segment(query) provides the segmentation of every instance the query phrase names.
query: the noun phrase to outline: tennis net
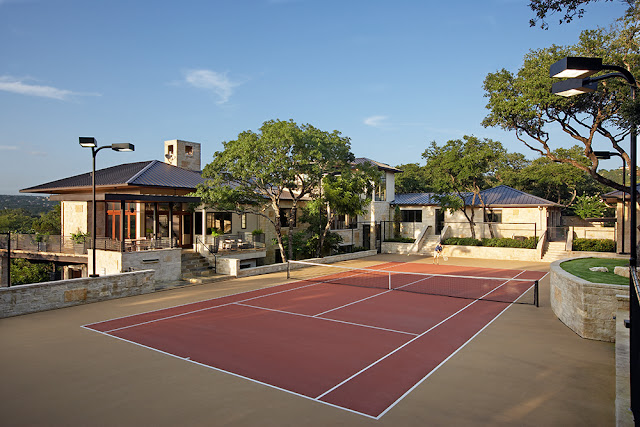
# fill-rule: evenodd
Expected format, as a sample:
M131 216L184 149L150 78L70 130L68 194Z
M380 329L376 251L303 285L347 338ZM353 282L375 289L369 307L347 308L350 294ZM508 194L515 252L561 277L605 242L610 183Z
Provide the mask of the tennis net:
M288 261L287 278L304 281L401 291L469 299L477 299L509 303L528 304L539 306L538 299L538 281L531 279L523 279L504 277L489 277L403 272L349 267L298 261Z

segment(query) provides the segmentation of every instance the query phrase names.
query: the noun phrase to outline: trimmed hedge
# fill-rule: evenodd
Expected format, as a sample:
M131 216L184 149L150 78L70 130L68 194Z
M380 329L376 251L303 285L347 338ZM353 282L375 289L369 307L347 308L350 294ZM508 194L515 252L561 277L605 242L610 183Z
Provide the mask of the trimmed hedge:
M575 251L606 252L615 252L616 248L616 241L609 239L591 239L577 238L573 240L573 245L572 249Z
M482 246L493 247L505 247L518 248L535 249L537 246L537 239L534 237L530 237L521 240L509 238L488 238L482 239Z
M396 238L386 238L385 241L386 242L409 243L414 243L415 241L415 239L406 237L398 237Z
M521 240L506 238L487 238L480 240L481 239L465 238L453 238L444 239L443 244L448 245L471 246L500 247L520 248L535 249L537 245L537 240L535 237L531 237Z
M460 238L453 237L445 239L442 243L445 245L449 245L470 246L482 246L482 241L478 239L468 238Z

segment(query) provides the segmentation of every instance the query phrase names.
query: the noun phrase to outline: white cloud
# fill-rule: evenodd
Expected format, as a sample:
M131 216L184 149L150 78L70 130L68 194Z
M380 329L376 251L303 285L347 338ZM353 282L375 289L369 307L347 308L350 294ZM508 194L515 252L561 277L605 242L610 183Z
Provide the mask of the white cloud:
M14 146L0 145L0 151L11 151L16 150L19 148L16 146Z
M194 87L211 91L218 95L220 99L217 103L220 104L226 103L232 95L234 88L241 84L237 82L233 82L227 77L226 73L219 73L214 71L203 69L199 69L195 70L189 70L186 72L185 79L186 83Z
M384 123L383 122L388 118L387 116L379 115L373 115L375 116L371 116L364 119L364 123L365 125L378 128L383 127Z
M67 100L71 97L76 96L100 96L99 94L93 93L81 93L63 89L59 89L54 87L31 84L24 81L26 79L21 79L10 76L0 76L0 91L10 92L24 95L42 97L63 100Z

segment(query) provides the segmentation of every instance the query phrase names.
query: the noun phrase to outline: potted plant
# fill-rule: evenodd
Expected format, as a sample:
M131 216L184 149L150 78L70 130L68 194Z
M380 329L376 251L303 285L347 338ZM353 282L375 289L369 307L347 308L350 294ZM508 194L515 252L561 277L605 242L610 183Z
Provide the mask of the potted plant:
M209 228L211 238L210 242L212 246L213 251L216 252L218 251L219 243L219 238L221 235L221 231L214 227Z
M86 254L86 248L85 246L86 240L90 235L89 231L85 233L79 230L75 233L71 233L71 239L74 244L74 249L75 253L82 254Z
M263 230L258 228L258 229L253 230L251 233L253 237L253 241L254 243L257 242L264 243L265 238Z
M47 250L47 243L45 238L45 234L36 233L34 237L34 242L36 243L38 252L39 251L46 252Z

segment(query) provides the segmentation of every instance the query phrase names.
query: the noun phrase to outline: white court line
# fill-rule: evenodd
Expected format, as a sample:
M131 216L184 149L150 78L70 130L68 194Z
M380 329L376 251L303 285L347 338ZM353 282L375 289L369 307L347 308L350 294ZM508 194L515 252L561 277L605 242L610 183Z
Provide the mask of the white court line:
M509 308L514 304L510 303L490 321L476 333L445 359L420 380L415 384L379 415L375 419L379 419L396 405L405 397L421 384L463 348L499 317ZM531 286L517 298L514 302L516 302L525 294L535 286L535 284ZM549 274L547 273L537 280L541 280Z
M270 288L276 288L293 283L304 282L306 280L295 280L270 287L269 286L262 288L243 291L221 296L194 302L190 302L165 308L161 308L144 312L128 315L113 318L101 321L89 323L90 324L80 325L89 329L92 329L87 327L91 325L96 325L122 319L163 311L186 306L198 304L234 296L252 292L256 292L269 289ZM306 285L295 288L291 288L290 290L300 289L311 285ZM264 296L272 295L270 294L265 294Z
M98 322L93 322L81 327L93 332L97 332L103 335L114 338L182 360L185 360L200 366L224 373L275 389L332 407L363 416L372 419L378 420L412 390L420 384L438 368L448 360L490 324L513 304L510 304L500 313L471 338L424 378L419 383L415 385L400 398L379 415L375 417L368 414L323 401L307 396L285 389L228 371L198 362L151 347L110 334L109 333L90 328L89 325L95 325L106 322L170 309L214 300L242 294L246 293L259 291L263 289L245 291L201 301L183 304L167 308L163 308L133 315L129 315ZM295 280L291 282L284 283L278 286L299 282L306 282L303 280ZM304 288L315 285L315 284L303 286L290 289L288 290L294 290ZM262 298L273 294L267 294L246 300ZM382 268L392 268L397 265L393 264ZM545 273L539 280L544 279L549 273ZM479 300L475 300L461 311ZM454 314L445 320L445 321L452 317L459 313ZM410 341L410 342L420 337L419 336ZM425 334L430 331L427 331L420 336Z
M317 283L313 283L308 285L307 285L272 293L265 295L258 296L249 298L239 301L213 306L169 316L159 318L148 321L130 325L105 331L108 333L121 330L152 323L165 320L183 316L203 311L224 307L235 304L239 302L250 301L252 300L287 292L317 285ZM169 310L174 307L169 308L164 310ZM199 302L195 303L190 304L199 304ZM206 302L210 300L206 300L202 302Z
M306 285L288 289L282 291L274 292L238 301L205 308L196 310L193 310L178 314L159 318L122 327L109 330L104 332L112 332L139 326L165 320L212 309L224 307L239 302L243 302L258 299L305 288L318 285L324 283L329 283L330 281L325 282L316 282ZM224 296L196 302L184 304L164 309L154 310L144 313L143 313L111 319L106 321L88 324L82 326L87 326L122 319L165 310L170 310L174 308L203 303L226 297ZM356 276L357 274L354 275L331 279L332 280L336 280ZM305 282L309 282L304 280L299 280L288 283ZM241 292L236 294L228 295L229 296L238 295L246 292Z
M314 316L281 310L274 309L246 304L238 303L234 303L237 305L257 309L281 313L291 315L309 318L312 319L327 321L346 324L367 328L375 329L397 333L409 335L413 336L417 336L419 334L379 327L351 322L334 319L326 318L319 318Z
M441 321L440 322L401 346L390 352L359 371L335 386L315 398L320 399L334 390L340 387L357 376L394 354L406 346L420 338L471 306L479 301L484 297L509 282L505 281L503 284L487 293L478 299L475 300L451 315ZM523 273L522 272L512 278L514 278Z
M201 366L202 367L227 374L265 386L300 397L304 398L308 400L350 412L373 419L377 419L376 418L368 414L363 413L333 404L326 402L318 401L311 397L286 389L267 383L226 370L192 360L188 357L184 357L148 346L123 338L83 326L81 327L90 331L99 333L108 337L114 338L128 343L172 357Z
M385 290L387 291L383 292L349 303L339 307L334 308L318 314L314 315L314 317L320 316L330 312L364 301L390 292L392 292L392 290ZM414 284L432 277L434 276L430 276L426 278L425 278L409 283L398 288L394 288L393 290L400 289L403 287L413 284Z

